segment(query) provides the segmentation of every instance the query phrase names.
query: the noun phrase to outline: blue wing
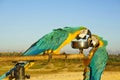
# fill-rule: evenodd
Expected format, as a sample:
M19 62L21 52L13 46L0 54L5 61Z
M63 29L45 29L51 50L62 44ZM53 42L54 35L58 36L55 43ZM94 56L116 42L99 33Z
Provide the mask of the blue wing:
M98 49L94 55L91 61L89 66L90 68L90 80L100 80L101 79L101 75L104 70L105 69L108 58L108 55L106 50L105 47L102 47Z
M67 38L69 33L66 31L62 29L57 29L52 32L44 36L36 42L25 52L24 53L23 55L35 55L43 52L47 50L56 50Z
M92 58L88 67L90 71L89 71L84 74L88 77L84 77L86 78L83 80L100 80L101 79L101 75L104 70L105 69L108 58L108 54L106 49L107 43L107 41L103 40L102 40L104 44L103 46L97 49L97 50L94 54Z

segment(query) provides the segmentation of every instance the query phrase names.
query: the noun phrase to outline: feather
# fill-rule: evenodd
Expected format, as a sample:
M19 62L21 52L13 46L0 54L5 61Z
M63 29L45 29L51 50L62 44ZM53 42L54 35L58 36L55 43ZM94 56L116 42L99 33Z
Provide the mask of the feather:
M63 43L61 42L65 42L64 41L68 36L68 32L64 30L60 29L56 30L54 30L54 31L46 35L33 44L23 55L36 55L43 52L47 50L55 50Z
M106 49L107 43L107 41L102 39L102 38L99 37L99 41L100 40L104 43L103 46L99 47L95 53L94 54L91 60L89 65L88 66L90 69L90 71L86 72L85 75L88 76L90 77L87 77L83 80L100 80L101 78L101 76L106 66L106 65L108 58L108 54Z

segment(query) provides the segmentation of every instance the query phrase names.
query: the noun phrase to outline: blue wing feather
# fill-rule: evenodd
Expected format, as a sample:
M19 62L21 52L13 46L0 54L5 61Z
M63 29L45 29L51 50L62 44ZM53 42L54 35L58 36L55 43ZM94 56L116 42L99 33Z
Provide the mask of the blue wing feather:
M58 30L55 30L52 32L46 35L33 44L23 55L35 55L43 52L47 50L56 50L67 38L69 33L65 30L60 29L56 29Z
M90 68L90 80L100 80L101 79L101 75L104 70L108 59L108 55L106 50L105 47L102 47L98 49L95 53L91 61L89 66Z
M98 48L96 52L94 54L91 60L89 66L88 64L88 69L89 67L90 71L83 73L86 75L84 76L88 76L89 77L85 77L84 80L100 80L101 79L101 75L103 72L106 66L106 65L108 58L108 54L106 48L107 44L108 44L106 40L104 40L100 37L99 36L100 40L103 40L101 41L105 44L103 46Z

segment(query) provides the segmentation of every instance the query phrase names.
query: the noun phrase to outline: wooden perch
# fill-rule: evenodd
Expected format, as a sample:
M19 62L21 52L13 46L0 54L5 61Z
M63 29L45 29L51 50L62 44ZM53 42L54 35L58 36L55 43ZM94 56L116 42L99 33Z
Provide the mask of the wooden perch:
M29 61L36 60L34 61L39 60L48 60L49 58L49 56L47 55L38 55L36 56L0 56L0 61ZM53 56L52 54L52 59L83 59L84 57L84 55L82 54L54 54Z

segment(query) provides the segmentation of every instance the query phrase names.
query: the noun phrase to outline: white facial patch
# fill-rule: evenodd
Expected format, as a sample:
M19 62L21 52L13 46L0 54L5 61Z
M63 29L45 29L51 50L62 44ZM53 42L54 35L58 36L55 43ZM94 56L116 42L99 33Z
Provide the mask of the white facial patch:
M87 34L88 33L88 29L84 29L86 30L81 30L81 32L79 36L80 38L84 38Z
M99 41L95 36L92 36L92 42L93 46L97 45Z

